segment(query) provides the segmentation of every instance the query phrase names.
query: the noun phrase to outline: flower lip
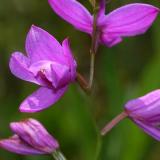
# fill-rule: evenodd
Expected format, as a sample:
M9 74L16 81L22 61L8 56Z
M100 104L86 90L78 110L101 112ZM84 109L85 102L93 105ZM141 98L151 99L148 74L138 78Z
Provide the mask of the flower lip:
M68 66L60 64L56 62L52 61L42 60L44 61L39 61L35 63L32 64L29 68L30 72L33 73L34 76L41 85L42 86L47 86L47 87L56 89L56 90L63 87L68 84L69 81L71 81L72 75L71 70Z

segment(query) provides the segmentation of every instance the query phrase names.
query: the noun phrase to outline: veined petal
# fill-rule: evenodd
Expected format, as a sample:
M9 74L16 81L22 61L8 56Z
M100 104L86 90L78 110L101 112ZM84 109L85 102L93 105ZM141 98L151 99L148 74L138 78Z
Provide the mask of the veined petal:
M24 100L20 106L20 111L23 112L29 112L31 113L40 111L45 109L49 107L58 101L65 92L67 90L68 86L66 86L62 88L57 90L58 91L54 91L54 90L49 88L43 87L40 88Z
M42 126L43 125L36 120L31 118L20 122L12 122L10 125L11 128L13 132L17 134L22 139L30 145L39 150L46 153L51 153L60 147L59 146L58 142L47 132L47 130Z
M125 104L125 110L130 118L132 120L147 133L153 137L154 138L160 141L160 89L157 89L143 96L133 100L131 100Z
M32 25L32 26L27 36L26 41L26 51L28 55L28 56L31 60L32 63L41 60L51 60L60 62L65 63L65 61L63 57L63 52L62 48L60 44L54 37L44 30L38 27Z
M52 8L56 13L58 15L65 20L81 31L92 34L92 28L93 18L87 9L81 4L76 0L48 0L49 3Z
M29 71L30 61L28 58L21 53L20 52L17 52L13 53L10 59L9 66L12 73L13 74L17 77L23 80L30 81L28 82L33 82L37 84L39 84L34 77L34 74L33 76L32 72Z
M144 131L155 139L159 141L160 141L160 126L159 128L151 125L152 124L145 123L141 121L137 120L133 120L137 125L141 127Z
M71 80L74 81L76 77L76 71L77 65L75 60L72 54L72 52L70 48L69 40L67 39L65 39L62 44L63 49L64 53L64 54L66 57L68 61L68 63L70 67L71 76Z
M136 118L138 118L142 119L146 121L148 121L155 118L152 117L157 117L160 113L160 89L156 89L158 90L155 90L143 96L133 100L131 100L125 104L125 108L127 112L128 112L130 117L138 119Z
M149 28L150 27L157 16L159 12L159 9L151 5L138 3L133 3L135 4L130 4L117 9L112 12L106 16L105 20L101 21L102 22L98 24L102 29L102 34L105 34L111 37L110 34L114 37L115 37L133 36L145 33Z
M23 141L23 140L20 139L18 135L15 135L13 136L8 139L6 139L0 140L0 147L5 149L11 152L24 155L33 155L42 154L46 154L46 153L36 149L31 146Z

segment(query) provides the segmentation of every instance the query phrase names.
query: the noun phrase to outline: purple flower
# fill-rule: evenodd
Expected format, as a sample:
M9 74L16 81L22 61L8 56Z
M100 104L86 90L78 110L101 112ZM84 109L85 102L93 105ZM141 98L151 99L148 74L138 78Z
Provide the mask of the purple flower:
M72 55L69 45L68 39L65 39L62 44L62 47L60 44L55 38L48 33L42 29L35 26L32 26L27 36L26 41L26 48L27 56L26 56L19 52L16 52L12 54L9 65L12 73L19 78L36 84L40 85L41 87L31 95L24 100L20 106L20 112L36 112L45 109L59 100L64 93L67 89L69 84L75 80L76 76L76 63Z
M14 134L13 136L7 139L0 140L0 147L1 147L11 152L17 153L18 154L27 155L46 154L50 154L57 150L59 148L59 144L58 143L47 131L42 125L42 124L37 121L38 120L32 119L31 118L20 122L14 122L10 124L10 127Z
M129 4L119 8L106 15L105 14L105 0L101 0L100 9L98 15L97 25L99 33L99 39L100 43L104 44L109 47L111 47L121 42L123 37L126 37L138 35L145 33L149 28L152 24L159 12L159 9L153 6L148 4L138 3ZM76 0L48 0L52 8L58 15L71 24L76 28L81 31L85 32L91 35L92 34L93 26L93 17L85 7Z
M160 89L159 89L149 93L142 97L129 101L125 106L125 110L129 117L140 127L147 133L153 137L154 138L160 141Z

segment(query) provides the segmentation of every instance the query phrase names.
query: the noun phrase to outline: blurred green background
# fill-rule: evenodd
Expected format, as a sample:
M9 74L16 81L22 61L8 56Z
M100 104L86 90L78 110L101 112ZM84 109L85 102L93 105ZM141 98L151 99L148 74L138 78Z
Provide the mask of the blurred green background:
M125 120L119 124L106 136L101 139L99 136L99 130L105 123L109 121L121 111L126 101L130 99L135 98L160 87L160 16L156 21L149 31L145 35L129 38L125 38L122 43L112 48L107 48L101 45L96 58L96 63L94 89L92 96L86 96L76 83L71 85L68 91L60 101L48 109L42 112L34 114L29 114L19 113L18 108L23 99L34 91L37 87L30 83L18 79L11 74L8 67L9 58L12 52L16 50L24 52L24 44L26 35L31 25L34 24L43 28L54 35L60 41L69 36L71 42L71 46L78 63L78 70L87 77L89 72L89 50L91 42L89 36L76 30L70 25L54 14L46 0L0 0L0 91L0 138L6 138L12 134L9 128L10 121L18 121L27 117L33 117L38 119L45 125L49 132L55 136L60 141L61 149L69 160L97 160L95 159L104 160L160 160L160 143L151 138L129 120ZM0 160L49 160L53 158L49 156L20 156L0 149ZM113 0L107 6L107 12L125 4L135 2L143 2L152 4L158 7L160 6L159 0L146 0L142 1L130 0ZM91 10L91 6L87 0L81 0L79 1Z

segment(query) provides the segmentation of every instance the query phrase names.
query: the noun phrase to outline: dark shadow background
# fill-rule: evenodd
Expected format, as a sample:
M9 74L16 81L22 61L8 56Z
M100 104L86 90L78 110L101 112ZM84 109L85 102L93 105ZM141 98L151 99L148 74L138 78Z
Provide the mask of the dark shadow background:
M101 141L98 135L100 129L106 122L111 120L115 116L122 110L124 105L127 100L140 96L152 90L159 88L160 84L160 15L149 31L145 35L129 38L125 38L122 43L112 48L108 48L101 46L96 58L96 67L94 93L90 96L86 96L76 83L71 85L68 91L60 101L48 109L42 112L34 114L26 114L18 112L18 107L24 98L33 92L37 87L30 83L18 79L11 74L8 67L9 58L12 52L17 50L24 52L24 44L26 35L31 25L34 24L41 27L51 33L61 42L65 37L69 37L71 42L71 46L78 63L78 70L87 77L89 72L89 59L90 37L87 35L76 30L69 24L53 13L46 0L0 0L0 137L5 138L11 135L9 124L12 121L18 121L27 117L33 117L38 119L45 125L49 132L55 136L60 141L61 149L69 160L95 160L99 153L99 160L160 160L160 143L151 138L129 120L125 120L118 125L106 136ZM47 156L20 156L0 149L0 160L49 160L53 158ZM125 4L135 2L142 2L149 3L158 7L160 6L160 2L157 0L148 1L150 0L139 1L133 0L113 0L107 6L107 12ZM79 0L87 7L91 10L89 2L85 0Z

